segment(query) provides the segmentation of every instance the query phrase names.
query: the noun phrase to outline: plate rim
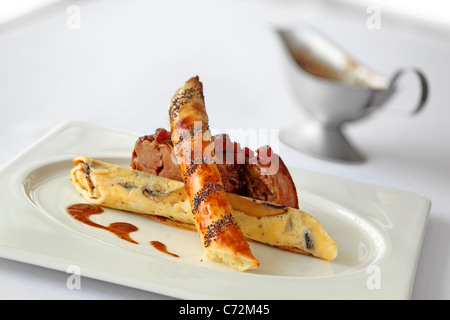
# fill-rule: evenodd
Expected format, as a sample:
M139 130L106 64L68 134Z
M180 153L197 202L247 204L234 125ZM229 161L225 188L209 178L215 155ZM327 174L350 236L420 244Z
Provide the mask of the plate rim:
M85 265L83 276L119 284L183 299L223 299L227 297L218 293L214 296L200 290L196 290L185 287L178 287L171 282L169 285L157 282L155 282L150 285L131 279L125 275L118 272L114 274L108 274L108 272L100 272L94 267L90 268ZM369 183L297 168L292 168L304 173L336 179L336 181L345 181L349 183L370 186L374 186L395 192L399 192L422 200L424 208L421 212L423 223L419 228L421 230L420 239L417 239L417 247L411 254L414 259L413 265L409 268L411 280L403 284L403 294L387 298L392 299L408 299L411 297L414 281L415 274L430 210L431 202L428 198L409 191L400 190L382 186L377 186ZM10 180L15 178L11 173L5 172L17 162L30 163L22 159L41 146L47 144L54 137L71 128L91 129L103 131L109 133L113 132L119 134L123 134L129 137L138 137L138 134L96 125L91 123L76 121L67 121L59 124L15 157L0 166L0 181L5 180ZM9 259L49 268L61 271L65 271L64 265L67 267L67 259L63 259L56 257L48 257L45 260L45 253L38 254L29 252L29 250L24 250L19 247L8 246L8 242L0 237L0 256ZM368 294L368 297L361 296L356 299L386 299L386 295L376 295ZM333 296L328 296L325 294L316 297L322 299L334 299ZM237 279L242 279L246 274L235 274ZM324 284L322 279L319 286L326 288L326 283ZM289 296L279 296L280 299L289 299ZM310 278L305 280L310 283ZM280 285L285 282L280 280ZM246 277L247 280L253 277ZM5 195L0 195L1 199ZM209 277L214 276L209 273ZM249 282L253 283L255 279ZM345 275L341 277L345 279ZM222 276L220 280L223 281ZM307 297L301 297L307 299Z

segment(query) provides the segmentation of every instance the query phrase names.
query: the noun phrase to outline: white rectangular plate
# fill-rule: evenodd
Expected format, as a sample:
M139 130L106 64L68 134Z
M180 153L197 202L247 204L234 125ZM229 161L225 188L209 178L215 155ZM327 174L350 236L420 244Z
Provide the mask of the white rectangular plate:
M73 264L81 269L81 275L184 299L410 299L417 262L430 206L428 199L412 193L297 169L290 170L299 192L300 208L316 217L336 242L339 250L338 256L332 263L312 257L284 251L261 244L250 242L251 249L262 265L259 269L243 273L231 269L223 265L203 259L201 245L197 233L168 226L136 214L107 209L103 214L91 217L98 223L106 225L117 221L130 222L140 229L129 235L140 244L132 244L107 231L82 224L67 214L65 208L71 204L84 201L71 184L69 178L73 158L80 154L121 165L129 166L137 135L81 123L66 123L59 126L19 156L0 168L0 256L15 260L63 271ZM167 245L168 250L179 255L178 259L158 251L149 244L154 239Z

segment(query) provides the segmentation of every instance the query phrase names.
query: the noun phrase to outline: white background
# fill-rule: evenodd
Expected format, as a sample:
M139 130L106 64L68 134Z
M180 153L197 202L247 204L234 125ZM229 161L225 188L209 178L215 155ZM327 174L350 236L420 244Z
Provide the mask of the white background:
M138 1L59 1L34 12L19 1L1 1L0 28L0 165L6 163L62 121L83 121L145 135L166 124L167 103L174 90L189 77L199 74L204 84L211 125L218 130L238 128L258 128L279 129L304 119L289 89L283 68L283 58L278 40L273 33L273 26L294 26L304 23L314 26L372 68L389 77L399 67L411 65L421 68L427 75L430 85L430 99L424 111L415 117L406 116L406 111L417 97L417 84L413 79L405 80L397 97L370 118L347 126L347 133L369 160L363 164L347 164L325 161L297 152L281 143L279 153L288 165L305 169L410 191L426 196L433 202L418 266L413 294L414 299L450 299L450 258L448 246L450 239L450 176L449 109L450 47L447 13L450 9L443 1L360 1L355 5L352 1ZM0 299L157 299L166 297L91 279L82 279L82 290L69 290L66 286L67 274L0 258ZM381 12L381 29L369 30L366 25L368 4L380 6ZM67 8L71 5L79 6L81 14L79 29L69 29Z

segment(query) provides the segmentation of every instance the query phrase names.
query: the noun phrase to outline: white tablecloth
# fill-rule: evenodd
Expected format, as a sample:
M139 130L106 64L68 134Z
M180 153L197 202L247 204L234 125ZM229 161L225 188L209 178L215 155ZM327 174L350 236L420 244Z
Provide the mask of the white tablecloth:
M372 30L367 27L368 14L364 8L339 7L328 1L105 1L62 2L7 24L0 26L0 165L7 162L62 121L82 121L147 135L166 123L168 101L175 89L189 77L199 75L204 84L211 126L217 130L255 128L278 129L302 120L303 116L289 88L283 67L283 57L279 41L273 31L276 26L294 26L305 23L317 28L363 62L388 77L399 67L413 65L425 71L430 83L430 99L423 112L414 117L406 116L408 107L417 99L418 84L412 79L405 79L398 95L381 111L362 121L348 125L346 132L369 160L362 164L337 163L310 157L281 144L279 152L287 165L309 170L415 192L430 199L432 206L418 265L412 298L417 299L450 299L450 258L448 246L450 242L450 167L450 109L447 104L450 99L450 51L449 34L445 28L420 23L381 12L381 28ZM83 277L81 290L68 290L66 273L0 258L0 299L161 299L168 297Z

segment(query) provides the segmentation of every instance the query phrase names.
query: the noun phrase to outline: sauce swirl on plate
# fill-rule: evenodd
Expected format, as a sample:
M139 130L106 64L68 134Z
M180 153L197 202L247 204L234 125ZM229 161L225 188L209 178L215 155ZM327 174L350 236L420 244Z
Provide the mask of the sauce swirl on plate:
M67 207L66 210L69 214L77 220L90 226L95 227L109 231L113 233L122 239L135 244L139 243L135 241L129 236L130 233L138 230L138 228L130 223L122 222L116 222L112 223L107 227L96 223L90 220L90 216L96 214L100 214L105 211L100 207L92 204L81 203L77 203L79 204L74 204Z
M175 257L180 257L176 254L172 253L167 250L166 245L158 241L150 241L150 245L151 244L158 250L165 253Z

